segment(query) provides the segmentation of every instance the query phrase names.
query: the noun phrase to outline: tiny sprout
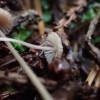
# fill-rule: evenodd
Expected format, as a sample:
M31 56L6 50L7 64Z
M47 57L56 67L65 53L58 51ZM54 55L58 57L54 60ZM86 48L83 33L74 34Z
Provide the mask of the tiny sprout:
M63 52L63 48L62 43L60 38L55 32L51 32L47 37L44 43L44 46L39 46L24 42L20 40L13 39L9 38L6 38L0 37L0 41L5 41L16 42L21 44L30 48L43 50L46 58L49 64L52 63L53 58L61 58Z

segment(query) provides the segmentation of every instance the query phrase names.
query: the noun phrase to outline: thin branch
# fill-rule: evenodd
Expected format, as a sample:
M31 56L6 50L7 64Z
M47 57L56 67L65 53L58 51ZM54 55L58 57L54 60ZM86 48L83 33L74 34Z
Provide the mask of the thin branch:
M30 85L30 83L26 76L17 74L18 73L11 73L7 72L7 76L4 71L0 71L0 80L2 81L7 85L13 85L8 83L11 83L15 82L16 84L20 84L24 86L26 85L27 87L29 83ZM52 88L57 86L57 82L55 81L50 80L48 79L44 79L40 77L38 77L38 79L48 90L48 87L51 87ZM8 81L8 82L7 83L7 81Z
M88 76L86 80L87 83L88 81L88 85L91 86L91 85L94 80L96 76L98 71L99 71L99 69L98 65L95 64L95 65Z
M86 36L85 39L87 41L91 39L91 36L94 32L96 26L99 21L100 16L96 16L91 22Z
M19 0L19 2L21 6L23 11L27 10L26 9L22 1L23 0Z
M89 49L87 49L91 56L92 55L94 60L95 57L96 59L96 61L98 65L94 66L94 67L88 76L87 80L85 81L87 81L89 85L91 85L95 78L99 69L98 64L99 66L98 62L100 57L99 56L100 52L98 48L96 48L93 44L92 45L90 41L91 37L91 36L94 32L96 26L99 21L100 16L96 16L91 22L87 33L85 37L85 41L86 41L85 47L87 48ZM98 84L98 80L99 82L98 77L98 75L96 81L95 86L99 85ZM99 61L99 63L100 63L100 62Z
M86 0L78 0L77 4L78 5L70 9L62 19L56 24L55 28L58 28L56 29L63 27L69 27L70 23L78 17L80 15L76 12L80 12L80 14L86 5L87 7L87 3Z
M24 1L26 5L26 10L30 9L31 8L30 5L30 0L26 0Z
M43 14L42 15L42 10L40 2L40 0L33 0L35 10L39 13L39 14L41 18ZM41 35L44 34L45 24L44 26L44 21L42 19L38 24L39 31Z

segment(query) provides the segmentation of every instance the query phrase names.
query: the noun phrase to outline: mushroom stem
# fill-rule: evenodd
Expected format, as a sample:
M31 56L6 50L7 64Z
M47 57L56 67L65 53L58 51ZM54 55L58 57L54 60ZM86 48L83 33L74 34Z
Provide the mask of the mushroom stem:
M33 48L43 50L56 51L56 48L48 47L45 46L45 47L34 45L29 43L23 42L23 41L10 38L6 38L0 37L0 41L7 41L19 43L30 48Z
M19 63L25 71L27 75L30 79L31 81L38 91L43 99L44 100L53 100L53 99L46 89L45 88L40 82L37 77L27 64L22 58L16 51L13 46L12 46L10 42L5 42L9 48L12 53L15 57ZM6 38L6 37L0 29L0 34L1 36ZM4 41L4 40L3 39L3 41Z

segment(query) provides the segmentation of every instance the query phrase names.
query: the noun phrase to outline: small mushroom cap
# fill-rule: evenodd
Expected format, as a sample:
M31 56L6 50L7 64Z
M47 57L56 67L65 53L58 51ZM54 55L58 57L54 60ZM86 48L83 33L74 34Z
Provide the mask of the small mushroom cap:
M0 9L0 30L5 34L7 34L12 30L13 26L13 18L9 12L1 8Z
M48 50L50 51L46 50L45 49L44 54L46 58L46 59L50 65L50 63L52 63L53 58L61 58L63 52L63 48L62 43L60 38L55 32L51 32L47 37L45 42L44 45L44 46L48 47L52 47L55 48L55 51L52 51Z

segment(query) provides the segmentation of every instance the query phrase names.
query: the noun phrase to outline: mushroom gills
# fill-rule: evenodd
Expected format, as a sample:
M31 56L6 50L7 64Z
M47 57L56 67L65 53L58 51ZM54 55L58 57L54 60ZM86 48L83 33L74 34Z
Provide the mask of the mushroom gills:
M56 49L54 50L56 51L50 51L44 50L44 53L47 60L49 64L52 63L53 58L61 58L63 52L63 48L62 43L60 38L55 32L51 32L47 37L45 42L44 45L45 46L47 46L48 48L48 46Z

